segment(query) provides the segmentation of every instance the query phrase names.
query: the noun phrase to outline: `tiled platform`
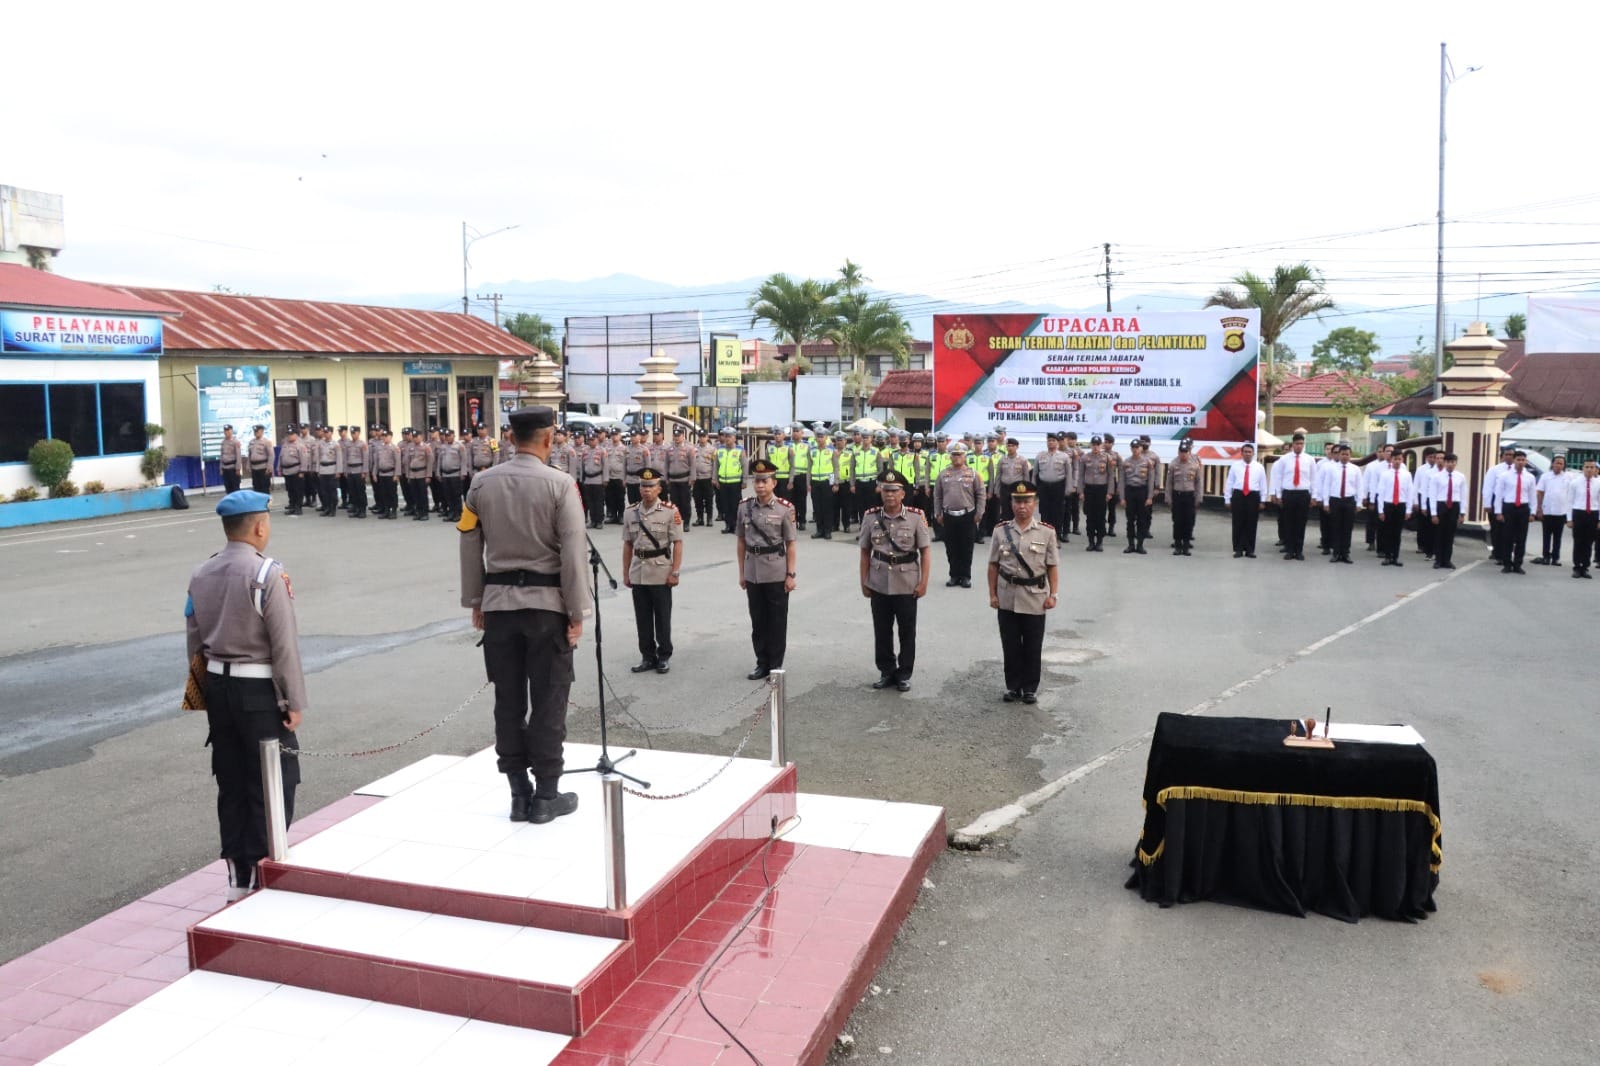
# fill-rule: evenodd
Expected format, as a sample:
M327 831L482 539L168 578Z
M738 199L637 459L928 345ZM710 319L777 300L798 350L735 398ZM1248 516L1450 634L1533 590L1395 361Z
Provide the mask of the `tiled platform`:
M431 758L364 789L387 797L353 796L293 826L290 862L274 869L268 889L219 913L224 880L218 863L0 969L0 1066L53 1062L201 1062L229 1047L232 1061L434 1063L474 1061L505 1049L520 1063L711 1063L743 1058L700 1001L769 1063L819 1063L885 954L944 838L942 811L934 808L794 794L795 771L739 760L694 797L658 802L627 798L630 890L636 904L617 915L601 908L598 782L570 777L582 797L578 814L538 828L506 821L504 785L487 753L460 760ZM311 956L346 983L312 992L299 969L250 973L248 952L234 974L188 974L182 937L191 924L198 954L207 937L277 946L276 965ZM696 783L724 760L644 752L631 767L667 794ZM180 1016L193 987L241 1008L203 1012L205 1023L175 1021L146 1053L138 1039L153 1015ZM326 1033L264 1024L269 1002L327 1023ZM418 1034L376 1059L356 1036L386 1028ZM544 1031L552 996L568 996L568 1037ZM562 852L548 847L587 814L596 823ZM781 841L770 841L771 824L798 810L800 821ZM457 864L437 863L436 847L476 853ZM418 904L464 898L468 915ZM451 836L439 814L453 805L461 825ZM568 766L583 765L590 752L569 744ZM142 1049L107 1060L104 1050ZM520 860L494 868L498 855Z

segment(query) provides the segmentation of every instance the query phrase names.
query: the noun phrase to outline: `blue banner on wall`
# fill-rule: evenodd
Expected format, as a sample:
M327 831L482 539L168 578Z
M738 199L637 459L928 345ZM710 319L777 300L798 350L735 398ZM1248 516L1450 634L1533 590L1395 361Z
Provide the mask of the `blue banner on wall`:
M403 374L408 375L441 376L450 374L452 365L450 361L442 360L416 360L403 362Z
M252 436L252 425L265 425L267 438L275 438L272 416L273 406L268 368L264 366L233 366L201 365L196 367L196 384L198 395L201 455L208 460L218 458L224 425L233 425L235 437L245 441Z
M0 310L0 351L7 355L158 357L162 352L162 319L151 317L107 315L40 310Z

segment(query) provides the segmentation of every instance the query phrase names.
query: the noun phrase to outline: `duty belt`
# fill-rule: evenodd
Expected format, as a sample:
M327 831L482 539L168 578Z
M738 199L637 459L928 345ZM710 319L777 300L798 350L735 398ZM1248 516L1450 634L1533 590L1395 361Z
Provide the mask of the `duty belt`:
M649 559L667 556L671 553L671 548L663 547L655 549L636 550L634 553L635 557L641 559Z
M251 679L266 679L270 680L273 676L271 663L233 663L207 659L207 672L226 677L235 677Z
M1045 587L1047 579L1046 575L1042 574L1029 578L1015 577L1003 571L999 575L1013 586L1032 587L1041 588Z
M324 462L319 465L323 468L331 468L336 467L337 463L336 461L334 462Z
M784 550L785 546L782 544L775 544L763 546L747 546L745 551L749 554L761 556L762 555L776 554Z
M525 570L512 570L500 572L489 572L484 575L485 585L501 585L519 587L561 587L561 575Z
M894 566L915 561L919 556L917 552L913 551L901 553L891 553L875 550L871 553L874 558Z

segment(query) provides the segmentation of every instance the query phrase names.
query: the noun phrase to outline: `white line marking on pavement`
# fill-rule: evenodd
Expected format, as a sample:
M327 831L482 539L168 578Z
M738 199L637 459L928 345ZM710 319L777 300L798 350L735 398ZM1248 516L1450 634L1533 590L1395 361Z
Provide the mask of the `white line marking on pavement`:
M1153 736L1153 730L1149 730L1117 746L1008 804L982 814L969 824L951 835L951 843L958 847L977 847L988 836L1011 825L1066 788L1130 752L1146 748ZM1480 559L1401 597L1394 602L1288 655L1215 695L1197 703L1180 713L1191 716L1205 714L1243 692L1340 639L1358 631L1483 564L1486 560Z
M146 529L180 525L203 521L213 518L212 514L199 514L183 520L159 522L121 523L100 525L91 530L47 536L26 534L0 538L0 547L21 546L91 536L103 535L109 531L113 533L123 528Z

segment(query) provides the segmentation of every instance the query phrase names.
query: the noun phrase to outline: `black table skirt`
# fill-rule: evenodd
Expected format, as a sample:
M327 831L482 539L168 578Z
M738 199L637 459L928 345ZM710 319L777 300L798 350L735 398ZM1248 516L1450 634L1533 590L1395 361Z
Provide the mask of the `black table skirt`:
M1162 714L1153 739L1145 787L1146 819L1127 886L1162 906L1205 899L1244 904L1301 916L1311 911L1353 922L1366 915L1410 921L1432 913L1442 854L1436 766L1421 746L1348 743L1329 751L1285 748L1288 720L1192 717Z

